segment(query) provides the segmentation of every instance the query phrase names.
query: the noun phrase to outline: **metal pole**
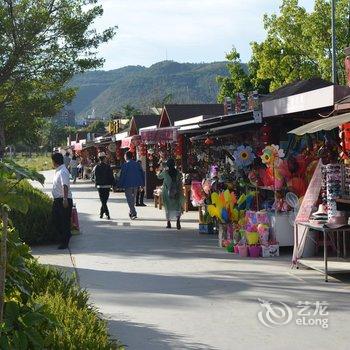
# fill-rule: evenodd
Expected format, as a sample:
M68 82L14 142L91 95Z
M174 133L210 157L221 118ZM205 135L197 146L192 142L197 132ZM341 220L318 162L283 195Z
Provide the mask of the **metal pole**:
M331 18L332 46L332 81L335 85L337 82L337 75L336 56L336 41L335 22L335 4L336 0L331 0L332 14Z

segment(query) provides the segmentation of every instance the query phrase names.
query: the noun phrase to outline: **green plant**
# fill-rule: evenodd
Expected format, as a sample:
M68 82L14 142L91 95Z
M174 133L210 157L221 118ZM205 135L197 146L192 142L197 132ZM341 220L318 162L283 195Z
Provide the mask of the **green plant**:
M3 350L10 350L14 349L18 350L35 349L45 349L45 341L53 329L57 328L58 324L54 316L48 311L46 306L35 303L22 304L19 302L13 300L5 302L4 322L0 324L0 348Z
M87 306L89 297L87 291L79 287L76 281L75 275L68 275L67 273L60 269L40 264L35 260L31 260L28 264L28 267L32 274L31 289L33 295L51 294L60 293L64 299L69 298L75 302L78 308L83 308Z
M90 307L79 308L75 300L71 297L64 298L60 293L51 294L47 293L35 298L38 303L47 305L49 311L56 316L59 326L49 332L48 339L50 339L49 348L53 350L68 349L98 349L102 350L119 349L118 345L109 339L106 322L100 319L96 311Z
M16 163L22 166L32 170L39 171L51 170L52 168L52 164L51 157L47 155L42 155L36 154L38 155L32 155L32 157L26 156L16 156L14 159Z
M17 192L28 199L30 204L27 213L25 214L18 210L12 210L10 213L10 218L13 224L19 232L22 239L29 244L38 244L56 242L58 237L57 232L52 224L52 214L51 210L52 206L52 199L40 190L35 188L25 181L24 181L18 185Z

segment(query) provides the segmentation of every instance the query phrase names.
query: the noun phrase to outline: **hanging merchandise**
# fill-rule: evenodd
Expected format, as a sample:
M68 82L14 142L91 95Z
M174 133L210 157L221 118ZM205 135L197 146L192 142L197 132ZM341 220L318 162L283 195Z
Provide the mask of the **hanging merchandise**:
M261 157L262 162L266 165L267 169L260 172L260 176L263 180L265 186L273 188L278 190L283 188L284 182L284 178L281 172L280 167L284 165L282 159L285 155L283 149L280 149L278 145L269 145L264 148Z
M342 175L342 164L327 164L323 170L325 174L325 178L327 191L327 205L328 219L330 220L332 217L337 216L337 205L335 200L340 197L341 193Z
M139 144L137 148L138 152L138 156L141 160L141 158L145 158L147 155L147 147L145 143L140 143L142 144Z
M255 156L251 147L249 146L248 146L240 145L233 154L236 166L239 168L244 168L250 166L253 162L255 158Z
M340 130L339 137L341 141L341 145L342 151L341 157L344 159L349 159L350 153L350 123L347 123L340 126Z

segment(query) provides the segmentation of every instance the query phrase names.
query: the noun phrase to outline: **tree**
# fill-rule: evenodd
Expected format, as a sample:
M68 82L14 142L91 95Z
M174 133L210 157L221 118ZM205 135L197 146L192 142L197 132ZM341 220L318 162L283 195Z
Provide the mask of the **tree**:
M52 151L54 146L62 146L67 144L67 138L72 131L68 128L63 126L56 123L50 119L45 120L41 130L40 137L40 142L42 146L46 149Z
M105 43L115 35L115 28L110 28L100 33L91 28L92 23L104 13L97 0L38 0L34 1L20 0L5 0L0 3L0 16L1 20L0 33L1 38L0 45L0 158L2 158L5 146L6 137L24 121L32 127L37 117L46 117L55 115L63 106L67 102L72 101L75 91L65 85L72 77L76 73L99 67L103 64L103 60L97 56L97 50L100 44Z
M264 15L264 26L267 33L266 39L261 43L253 42L251 66L256 67L252 79L253 85L260 81L268 82L270 92L288 83L301 79L307 79L317 76L327 80L331 80L331 6L329 0L316 0L314 9L310 14L303 7L299 6L298 0L283 0L279 15ZM336 10L336 20L338 71L338 79L339 83L345 83L344 66L344 55L343 50L349 43L349 0L338 0Z
M133 106L129 104L127 104L122 107L122 111L121 114L128 119L130 119L135 115L142 114L140 110Z
M97 120L95 121L85 128L83 130L84 132L91 133L105 133L106 131L106 127L105 123L101 120Z
M240 55L234 47L233 47L232 51L225 56L229 62L228 64L229 76L218 76L217 81L220 87L218 97L218 102L223 102L226 97L230 97L235 100L236 93L241 92L246 93L253 90L252 84L247 72L244 69L242 63L240 59Z

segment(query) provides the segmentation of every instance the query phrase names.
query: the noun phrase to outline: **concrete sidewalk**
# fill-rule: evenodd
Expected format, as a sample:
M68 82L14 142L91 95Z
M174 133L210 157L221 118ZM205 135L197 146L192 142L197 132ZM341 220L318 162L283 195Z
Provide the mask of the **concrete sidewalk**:
M109 321L110 331L132 350L201 349L239 350L244 349L285 349L306 348L319 350L334 347L338 350L349 348L350 338L348 327L350 321L349 284L332 279L327 285L317 272L306 270L290 270L290 251L276 259L241 259L218 248L215 237L199 235L197 231L196 213L185 214L181 231L165 229L164 213L151 206L139 209L139 220L130 221L124 197L120 194L113 194L110 203L111 221L98 219L99 203L97 193L90 183L77 183L73 188L83 234L72 238L71 249L82 286L88 289L94 302ZM329 304L329 329L323 329L319 326L296 326L297 301L317 302L326 300ZM289 309L283 310L274 309L275 313L268 314L259 302L258 298L275 303L283 302L290 306L294 315L288 325L283 325L283 312L288 316ZM41 261L58 265L69 263L68 254L61 254L55 249L48 248L47 254L41 254ZM267 327L259 321L258 316L261 311L264 320L272 318L280 326Z

